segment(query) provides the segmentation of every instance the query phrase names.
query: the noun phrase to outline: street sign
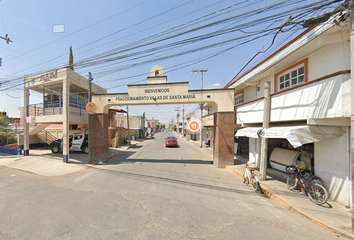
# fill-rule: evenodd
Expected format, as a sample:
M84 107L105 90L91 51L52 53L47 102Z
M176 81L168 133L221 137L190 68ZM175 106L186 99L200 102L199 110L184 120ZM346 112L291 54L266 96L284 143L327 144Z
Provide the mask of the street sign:
M192 119L188 124L188 130L194 133L197 133L201 128L201 124L199 120L197 119Z
M97 111L97 105L95 103L91 102L87 103L86 107L86 111L90 114L95 114Z

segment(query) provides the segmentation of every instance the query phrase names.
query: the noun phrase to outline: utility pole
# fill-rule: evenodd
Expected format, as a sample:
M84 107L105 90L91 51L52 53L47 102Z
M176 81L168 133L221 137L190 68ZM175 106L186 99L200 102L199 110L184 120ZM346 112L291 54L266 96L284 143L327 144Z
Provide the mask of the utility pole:
M265 128L269 128L271 109L271 99L270 94L271 82L266 80L265 84L264 95L264 102L263 119L263 123L262 127ZM265 181L266 179L267 162L268 150L268 138L263 138L262 136L261 141L261 149L260 170L260 180Z
M183 105L182 118L182 138L184 135L184 103Z
M197 73L195 74L201 73L201 90L203 90L203 74L207 72L208 70L208 68L204 70L193 70L192 68L192 75L195 71ZM200 121L202 125L203 120L202 122L203 105L203 104L202 102L200 105ZM203 147L202 142L202 126L200 126L200 148L202 148Z
M350 129L351 133L350 138L350 146L351 168L351 185L352 201L351 206L352 204L352 228L354 231L354 214L353 210L354 206L354 190L353 188L354 184L353 179L354 181L354 172L353 168L354 164L354 91L353 93L354 87L354 0L351 0L349 4L350 22L350 47L351 55L350 53L351 59L350 58L351 68L351 125Z
M177 116L176 114L177 120L177 131L179 134L179 119L180 115L179 110L180 112L180 107L176 107L175 110L176 112L177 110Z
M145 129L145 111L143 114L143 124L142 122L143 128L143 139L145 139L145 134L146 136Z
M0 38L5 40L8 45L11 41L12 43L12 40L10 40L9 36L8 38L8 34L6 34L5 37L0 36Z
M130 134L129 119L129 113L128 104L127 106L127 120L128 134L128 140L130 146L131 144Z
M89 144L88 142L89 148L89 164L92 164L92 114L88 114L89 119L89 131L88 138ZM92 102L92 81L93 81L91 72L89 72L89 90L88 94L89 102Z

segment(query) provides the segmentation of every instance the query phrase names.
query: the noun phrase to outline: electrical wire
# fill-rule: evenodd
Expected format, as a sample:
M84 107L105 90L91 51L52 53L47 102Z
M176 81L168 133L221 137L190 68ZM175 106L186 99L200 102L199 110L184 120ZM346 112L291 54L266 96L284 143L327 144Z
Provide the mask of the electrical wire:
M170 43L161 46L134 52L122 56L106 58L108 57L132 50L132 47L122 48L117 52L117 49L104 53L98 58L97 55L77 63L74 67L85 68L116 61L118 60L127 59L127 61L133 61L140 60L152 54L155 55L167 49L171 49L209 39L233 32L245 32L242 28L249 27L250 22L249 22L235 28L235 27L213 31L209 34L198 35L196 36ZM247 39L242 42L235 46L240 46L251 40L255 40L257 38L251 39L246 38L251 36L241 36L228 39L204 46L192 50L188 50L167 56L157 58L157 60L164 60L189 54L206 49L211 48L220 47L220 45L226 46L226 45L238 40ZM229 21L229 17L227 20L214 21L195 28L189 29L183 32L182 35L195 31L220 24ZM139 63L135 63L117 68L115 69L118 71L134 67L149 63L154 59L142 61ZM21 81L20 85L23 84L23 78L16 78L1 82L4 85L9 83L14 84L6 89L16 86L16 82ZM141 48L161 41L170 40L171 34L169 37L155 40L138 45ZM262 24L270 20L268 19L274 20L274 14L271 17L259 19ZM313 7L320 7L315 5L326 1L319 1L314 4L306 5L306 8ZM254 35L263 33L263 37L267 33L263 30L259 30L259 32L255 31ZM181 32L177 32L172 35L172 37L180 37ZM279 27L270 30L268 34L272 34L272 31L279 30ZM295 9L296 10L306 9L304 7ZM260 13L269 8L257 11ZM133 43L134 49L138 46L134 45ZM292 9L287 12L295 11ZM220 54L214 54L215 57ZM275 16L279 17L279 13ZM226 48L229 50L234 48ZM299 1L292 1L293 3ZM275 7L274 4L271 6Z

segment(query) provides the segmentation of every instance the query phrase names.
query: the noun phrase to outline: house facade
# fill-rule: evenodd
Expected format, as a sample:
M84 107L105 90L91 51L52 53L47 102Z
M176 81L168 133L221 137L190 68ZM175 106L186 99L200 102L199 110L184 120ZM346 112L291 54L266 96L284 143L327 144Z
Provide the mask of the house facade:
M129 123L130 135L131 139L136 140L134 139L143 138L144 136L144 128L141 126L145 125L143 124L144 120L143 116L129 116ZM117 126L125 128L125 132L126 140L128 137L128 120L126 115L120 114L118 115L117 116Z
M235 128L239 129L235 135L249 138L249 160L260 165L261 137L268 138L268 160L272 151L277 147L285 148L301 152L301 160L307 163L307 167L324 180L324 185L329 191L330 199L349 207L351 203L351 179L350 136L351 95L350 74L351 63L350 58L350 37L349 20L340 18L337 14L326 22L309 28L265 59L226 87L234 89L235 113ZM263 129L262 125L265 105L265 89L266 83L270 84L270 128Z

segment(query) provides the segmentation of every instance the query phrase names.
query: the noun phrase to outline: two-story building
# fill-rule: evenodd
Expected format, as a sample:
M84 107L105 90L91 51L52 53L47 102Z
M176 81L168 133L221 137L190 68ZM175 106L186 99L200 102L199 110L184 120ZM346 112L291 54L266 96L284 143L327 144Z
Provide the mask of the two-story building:
M339 202L348 207L351 205L351 180L350 137L351 92L350 77L351 60L350 51L350 33L349 20L344 18L340 12L325 22L308 28L299 35L287 43L254 67L225 87L234 89L235 110L236 118L235 128L243 128L237 131L237 136L249 137L249 160L260 164L261 137L268 138L268 158L275 147L282 147L301 152L301 157L307 160L308 166L313 172L324 180L324 185L329 191L330 199ZM265 100L264 95L266 83L270 83L270 128L262 129Z
M86 105L88 101L89 80L75 72L69 68L63 68L32 76L25 77L24 82L24 104L22 116L24 130L23 141L24 155L29 155L29 144L37 138L39 138L44 142L49 142L56 138L63 138L63 161L67 163L69 156L69 134L73 132L83 131L79 129L88 129L88 114L86 111ZM34 91L43 94L43 101L39 103L30 104L30 91ZM108 92L96 84L92 83L92 94L104 94ZM44 129L49 128L53 131L55 130L54 136Z

